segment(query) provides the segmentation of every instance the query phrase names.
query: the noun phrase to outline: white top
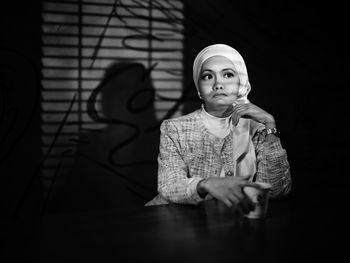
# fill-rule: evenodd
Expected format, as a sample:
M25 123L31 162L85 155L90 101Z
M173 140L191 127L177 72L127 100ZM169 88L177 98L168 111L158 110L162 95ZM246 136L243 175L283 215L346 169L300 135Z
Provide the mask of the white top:
M231 116L219 118L214 116L210 114L202 107L202 112L201 110L200 116L204 124L209 131L210 132L214 135L219 138L224 138L229 134L232 127Z

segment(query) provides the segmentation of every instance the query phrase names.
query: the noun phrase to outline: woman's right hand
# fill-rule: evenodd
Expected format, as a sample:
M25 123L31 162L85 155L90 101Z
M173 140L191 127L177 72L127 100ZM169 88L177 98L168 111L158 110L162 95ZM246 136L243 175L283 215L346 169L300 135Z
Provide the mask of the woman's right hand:
M247 213L253 209L254 209L254 206L250 199L246 196L242 190L244 186L251 184L249 180L250 176L229 176L227 177L210 177L203 180L198 184L197 188L199 195L203 196L204 195L209 194L225 204L230 207L234 206L241 210L243 213Z

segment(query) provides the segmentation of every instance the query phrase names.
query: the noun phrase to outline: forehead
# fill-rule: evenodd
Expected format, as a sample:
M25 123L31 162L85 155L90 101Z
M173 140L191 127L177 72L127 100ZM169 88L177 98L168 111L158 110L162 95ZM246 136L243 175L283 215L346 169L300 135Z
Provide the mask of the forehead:
M202 65L202 71L206 70L210 70L223 69L231 68L235 71L235 67L232 61L226 57L218 55L208 58L207 61L206 59Z

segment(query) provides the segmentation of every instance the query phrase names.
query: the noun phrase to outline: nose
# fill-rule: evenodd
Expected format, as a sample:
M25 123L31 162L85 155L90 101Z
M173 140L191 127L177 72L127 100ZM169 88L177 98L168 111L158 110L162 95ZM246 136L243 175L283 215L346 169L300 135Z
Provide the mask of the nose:
M215 86L214 84L213 88L215 91L219 90L223 90L224 87L223 86L221 83L217 82L216 84L215 82Z

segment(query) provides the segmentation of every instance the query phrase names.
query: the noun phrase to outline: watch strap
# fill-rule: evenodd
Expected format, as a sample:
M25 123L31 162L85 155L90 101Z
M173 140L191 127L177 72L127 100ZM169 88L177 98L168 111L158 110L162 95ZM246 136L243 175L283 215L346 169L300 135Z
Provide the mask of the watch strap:
M267 135L270 134L274 134L275 136L279 136L280 135L280 131L275 127L274 128L266 129L266 133Z

